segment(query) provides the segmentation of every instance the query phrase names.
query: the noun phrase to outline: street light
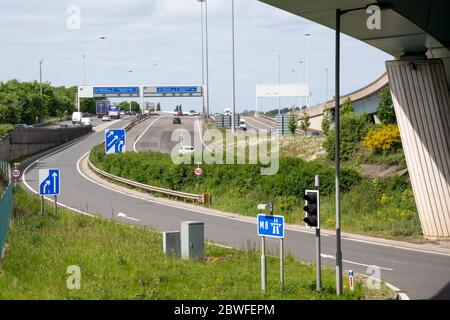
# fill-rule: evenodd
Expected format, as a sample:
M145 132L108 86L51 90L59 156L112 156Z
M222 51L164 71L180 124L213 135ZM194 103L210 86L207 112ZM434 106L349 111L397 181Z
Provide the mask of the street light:
M105 36L101 36L100 38L99 36L101 51L101 79L102 87L104 84L104 59L103 44L101 40L106 40L106 38Z
M131 117L132 100L130 99L129 105L130 117ZM133 73L133 70L128 70L129 75L130 74Z
M43 58L39 61L39 65L40 79L40 94L42 97L43 92L42 75L42 65L45 59L45 57Z
M235 8L235 0L232 0L232 91L233 89L232 96L232 132L234 133L236 130L236 125L235 121L236 117L235 114L236 92L236 87L235 66L235 20L234 16Z
M336 168L335 180L336 224L336 291L337 295L341 295L343 291L342 286L342 261L341 238L340 213L340 44L341 16L349 12L355 11L366 10L369 6L374 5L378 6L382 10L393 9L393 4L382 2L375 2L377 3L370 4L364 7L343 10L339 9L336 9L335 52L335 129L335 162Z
M281 56L282 55L278 54L278 79L279 89L277 90L280 90L281 82ZM281 97L278 97L278 114L281 114Z
M85 60L86 56L87 55L83 54L83 84L85 87L86 83L86 65Z
M306 104L308 108L310 104L310 97L309 78L309 41L308 41L311 34L309 33L305 33L306 51L306 84L308 87L307 103Z
M300 61L298 62L299 66L298 72L299 78L299 84L303 84L302 83L301 75L302 75L301 71L301 67L304 62L302 61ZM300 96L300 108L303 107L302 102L302 96Z
M196 1L201 3L202 15L202 59L203 61L203 4L204 2L205 6L205 61L206 59L205 64L202 60L202 68L206 63L206 84L205 89L204 96L206 96L206 108L205 119L209 119L209 55L208 34L208 4L207 0L198 0ZM202 77L204 74L202 70L202 72Z

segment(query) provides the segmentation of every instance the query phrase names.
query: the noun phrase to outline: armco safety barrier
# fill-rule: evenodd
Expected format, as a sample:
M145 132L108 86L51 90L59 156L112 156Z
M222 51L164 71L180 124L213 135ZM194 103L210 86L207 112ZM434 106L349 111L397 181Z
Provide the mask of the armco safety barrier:
M179 198L195 201L199 202L205 205L209 204L210 198L208 194L193 194L167 189L162 188L148 185L131 180L113 175L99 169L92 164L89 158L89 153L88 156L88 164L90 168L98 174L102 176L125 184L130 186L135 187L152 192L163 194Z
M5 243L6 243L7 236L13 210L13 185L11 175L11 169L9 163L0 160L0 171L7 184L4 192L0 196L0 261L3 256Z
M167 195L182 199L184 199L199 202L205 205L210 204L210 198L209 194L196 194L186 193L158 187L148 185L124 178L116 176L101 170L94 166L89 159L90 153L87 155L88 159L88 164L91 169L99 175L122 183L148 191ZM149 115L147 115L139 119L134 120L124 127L125 131L130 129L139 123L147 119Z

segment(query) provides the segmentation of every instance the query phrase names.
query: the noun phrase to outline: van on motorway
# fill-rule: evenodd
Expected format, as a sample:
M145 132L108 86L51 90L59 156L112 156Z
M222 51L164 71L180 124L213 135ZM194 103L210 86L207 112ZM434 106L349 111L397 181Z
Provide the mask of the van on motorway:
M72 122L73 124L78 123L80 123L82 119L83 115L82 112L73 112L72 117Z

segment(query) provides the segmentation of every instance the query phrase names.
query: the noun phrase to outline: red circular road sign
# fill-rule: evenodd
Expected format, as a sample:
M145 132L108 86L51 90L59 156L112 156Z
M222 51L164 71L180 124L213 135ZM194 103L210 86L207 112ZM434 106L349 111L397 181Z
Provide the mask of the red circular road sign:
M196 169L195 167L194 173L197 177L198 176L202 175L203 171L203 169L199 167L197 167Z
M13 169L11 173L13 178L17 180L18 179L21 177L21 171L18 169Z

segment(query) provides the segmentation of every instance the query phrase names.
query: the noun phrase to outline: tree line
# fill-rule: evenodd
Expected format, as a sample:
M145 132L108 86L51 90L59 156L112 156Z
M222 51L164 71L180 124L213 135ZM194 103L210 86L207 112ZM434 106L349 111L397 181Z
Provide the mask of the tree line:
M44 83L42 87L42 95L40 85L37 81L29 82L21 82L17 80L11 80L6 82L0 82L0 124L11 124L24 123L29 125L39 123L48 118L55 117L60 117L66 114L70 114L75 108L75 95L78 89L75 86L67 88L63 86L59 87L55 87L48 83Z

